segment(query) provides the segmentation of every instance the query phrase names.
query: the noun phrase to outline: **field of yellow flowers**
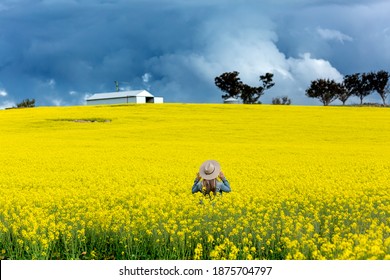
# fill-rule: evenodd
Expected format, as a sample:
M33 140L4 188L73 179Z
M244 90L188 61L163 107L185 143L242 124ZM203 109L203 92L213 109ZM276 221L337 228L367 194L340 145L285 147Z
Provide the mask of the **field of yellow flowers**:
M0 259L270 259L390 259L390 110L385 108L206 104L145 104L141 105L106 106L45 107L0 111ZM193 181L201 163L208 159L218 159L233 191L211 199L191 193Z

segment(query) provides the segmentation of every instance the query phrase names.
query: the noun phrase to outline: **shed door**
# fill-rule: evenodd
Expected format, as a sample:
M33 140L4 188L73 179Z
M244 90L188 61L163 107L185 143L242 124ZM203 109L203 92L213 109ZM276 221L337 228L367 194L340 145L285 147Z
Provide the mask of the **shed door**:
M146 97L146 103L154 103L154 97Z

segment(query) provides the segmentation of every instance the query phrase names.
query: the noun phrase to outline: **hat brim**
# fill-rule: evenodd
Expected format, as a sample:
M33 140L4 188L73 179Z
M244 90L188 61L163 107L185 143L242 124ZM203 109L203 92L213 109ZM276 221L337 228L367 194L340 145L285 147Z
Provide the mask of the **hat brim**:
M199 172L200 176L204 179L209 180L217 178L221 170L220 164L217 161L213 160L206 160L200 167ZM208 163L212 163L214 166L215 167L214 172L213 172L210 174L206 174L205 171L205 167Z

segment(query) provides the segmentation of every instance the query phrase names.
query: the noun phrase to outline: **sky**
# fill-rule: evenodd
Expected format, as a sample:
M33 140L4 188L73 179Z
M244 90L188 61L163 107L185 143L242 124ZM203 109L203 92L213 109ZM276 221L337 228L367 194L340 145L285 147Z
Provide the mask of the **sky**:
M339 81L347 74L384 70L390 72L390 0L163 0L0 0L0 108L10 107L26 98L35 99L37 106L65 106L85 104L85 98L95 93L115 91L115 81L119 81L120 90L133 90L146 89L154 95L164 97L164 102L197 103L222 103L222 92L215 86L214 78L225 72L238 71L243 82L253 86L260 86L259 76L269 72L274 74L275 85L260 98L261 103L271 103L273 97L288 96L295 105L321 105L319 101L304 95L312 80L327 78ZM371 94L365 102L380 102L379 95ZM358 99L352 99L348 103L358 103Z

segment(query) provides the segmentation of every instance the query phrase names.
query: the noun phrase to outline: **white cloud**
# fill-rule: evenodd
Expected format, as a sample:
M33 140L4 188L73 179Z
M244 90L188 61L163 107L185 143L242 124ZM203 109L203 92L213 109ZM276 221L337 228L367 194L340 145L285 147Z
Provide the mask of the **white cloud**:
M62 99L58 98L52 98L54 99L50 99L50 102L55 106L60 106L64 105L64 103Z
M145 73L142 77L143 85L145 86L146 90L150 90L151 88L150 82L152 77L153 76L149 73Z
M125 86L119 87L119 90L122 91L128 91L133 90L133 87L130 85Z
M343 76L329 61L319 58L313 58L310 53L305 53L297 57L287 57L277 46L278 37L272 30L272 23L262 20L265 26L249 26L244 22L237 26L222 22L221 19L212 19L203 27L207 30L201 33L203 47L194 51L164 55L149 61L156 72L164 73L164 78L158 82L157 88L169 88L169 92L179 92L181 101L191 100L201 94L202 89L197 86L208 84L207 91L214 94L204 95L204 101L219 102L222 94L216 87L213 78L225 72L240 71L240 77L243 82L253 86L260 86L259 76L267 72L273 73L275 86L267 92L260 100L264 103L271 103L272 97L287 95L291 98L294 104L306 104L315 102L305 97L305 90L310 86L310 82L319 78L327 78L341 81ZM221 25L226 28L220 29Z
M56 84L56 81L53 79L51 79L47 81L47 85L52 88L54 88Z
M144 83L148 83L150 80L152 76L150 73L145 73L142 77L142 79Z
M344 76L335 68L330 64L330 62L323 59L318 59L312 58L310 53L306 53L297 58L289 58L288 62L290 69L291 74L293 75L295 79L307 82L320 78L328 79L333 79L338 82L341 82Z
M82 97L80 101L82 102L80 103L85 105L86 103L86 99L87 99L93 95L92 93L85 93L83 97Z
M326 40L335 40L341 42L339 43L343 43L346 41L353 41L353 38L337 30L328 29L324 29L319 27L316 31L321 37L322 38Z
M49 79L44 79L46 80L38 79L36 81L36 85L40 88L44 88L45 90L50 89L55 89L56 83L55 79L51 78Z
M14 102L10 101L3 101L5 102L1 102L0 105L0 109L10 108L16 106L16 104Z
M8 95L8 94L5 89L0 89L0 97L4 97Z

